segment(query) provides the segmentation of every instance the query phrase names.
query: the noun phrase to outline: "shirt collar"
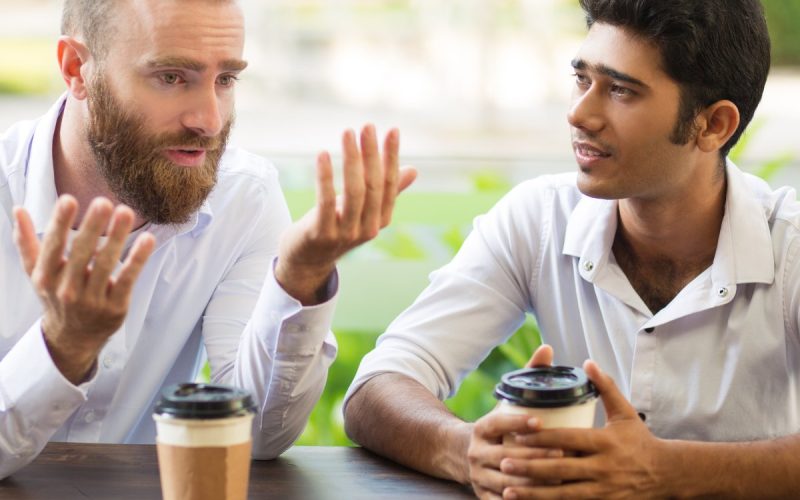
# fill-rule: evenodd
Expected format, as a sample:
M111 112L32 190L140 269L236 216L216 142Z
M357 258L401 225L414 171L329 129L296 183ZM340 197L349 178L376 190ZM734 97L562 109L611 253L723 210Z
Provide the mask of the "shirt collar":
M774 279L774 259L770 232L766 213L768 209L754 196L746 176L729 160L726 169L727 182L726 203L716 251L711 270L711 278L715 286L729 286L736 283L771 283ZM605 200L582 196L569 218L567 224L563 254L580 258L582 276L589 280L608 262L617 227L618 202L614 200Z
M56 125L65 105L66 95L65 93L37 123L31 143L30 152L25 172L26 182L23 206L31 216L36 232L43 235L52 215L57 195L54 178L53 157L53 141Z
M726 205L712 271L712 281L722 286L732 283L770 283L774 281L775 267L772 240L768 220L769 208L753 194L753 187L747 176L728 160L726 171L727 182Z
M42 236L45 232L53 213L58 196L55 185L54 176L53 151L54 135L57 123L64 110L67 95L65 92L38 122L35 128L26 169L26 182L23 206L31 216L37 235ZM184 224L173 226L166 226L154 232L166 236L177 236L186 233L191 233L193 237L201 233L213 220L213 213L209 202L207 198L196 213Z

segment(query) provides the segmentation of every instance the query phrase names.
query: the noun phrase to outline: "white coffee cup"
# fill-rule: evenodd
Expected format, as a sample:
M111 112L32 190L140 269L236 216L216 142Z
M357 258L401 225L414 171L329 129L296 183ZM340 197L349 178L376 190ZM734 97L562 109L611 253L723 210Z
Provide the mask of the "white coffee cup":
M583 370L577 367L559 366L544 366L517 370L503 375L496 387L494 395L498 400L498 404L494 411L509 414L522 414L538 418L542 428L591 428L594 423L598 392ZM514 444L514 435L506 435L503 443Z

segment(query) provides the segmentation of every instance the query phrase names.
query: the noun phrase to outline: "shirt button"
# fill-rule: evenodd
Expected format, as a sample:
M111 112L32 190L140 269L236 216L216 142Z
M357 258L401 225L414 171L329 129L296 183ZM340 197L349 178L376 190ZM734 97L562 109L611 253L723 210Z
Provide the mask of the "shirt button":
M95 421L96 417L95 413L92 409L86 413L84 417L84 421L87 423L91 423Z
M638 412L638 416L642 422L645 422L646 420L646 414L642 412Z
M645 328L644 331L649 334L654 332L655 328L656 327L647 327L649 328Z
M722 287L718 289L717 292L718 297L723 298L727 297L727 296L729 292L727 287Z
M106 355L103 359L103 365L106 369L110 369L113 365L113 357L110 355Z
M589 261L585 261L583 265L585 271L589 272L593 270L594 266L593 262Z

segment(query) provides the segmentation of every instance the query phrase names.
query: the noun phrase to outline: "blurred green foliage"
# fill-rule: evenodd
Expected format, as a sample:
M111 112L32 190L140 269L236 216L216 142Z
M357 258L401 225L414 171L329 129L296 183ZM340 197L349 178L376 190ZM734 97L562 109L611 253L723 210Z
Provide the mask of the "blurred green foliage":
M15 94L22 95L45 94L52 90L56 84L58 75L55 45L51 39L38 39L0 38L0 94Z
M800 66L800 0L761 0L764 6L772 43L773 65L792 66Z

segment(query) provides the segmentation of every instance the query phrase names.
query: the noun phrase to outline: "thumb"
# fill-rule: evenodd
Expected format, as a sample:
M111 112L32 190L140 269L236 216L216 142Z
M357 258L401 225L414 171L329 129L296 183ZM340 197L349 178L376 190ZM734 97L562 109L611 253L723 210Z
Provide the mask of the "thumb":
M598 390L602 399L605 409L608 421L627 419L632 418L638 420L637 412L620 391L611 377L604 373L594 361L588 360L584 362L583 368L589 378Z
M416 168L412 166L404 166L399 169L399 178L397 191L398 193L402 192L412 184L415 180L417 176L418 172Z
M526 368L530 368L538 366L549 366L553 364L553 358L554 356L552 347L546 344L542 344L534 353L526 365Z
M19 250L26 273L30 276L32 273L38 258L40 244L36 235L33 223L28 212L23 208L18 206L13 208L13 213L15 221L14 236L15 243Z

